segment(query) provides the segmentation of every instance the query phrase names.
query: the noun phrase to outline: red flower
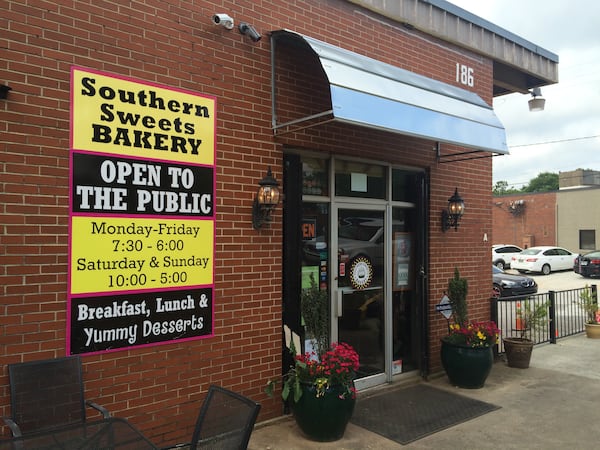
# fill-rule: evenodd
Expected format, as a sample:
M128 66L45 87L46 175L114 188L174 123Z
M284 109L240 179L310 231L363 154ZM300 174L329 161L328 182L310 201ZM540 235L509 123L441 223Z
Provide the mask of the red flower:
M353 399L356 393L352 382L359 367L359 357L355 350L349 345L345 343L334 343L319 359L314 352L306 353L295 357L296 361L295 370L297 378L301 381L312 383L319 387L317 395L319 396L319 390L323 390L333 385L341 385L345 387L346 391L342 396L350 395Z
M496 344L500 335L500 331L493 321L487 321L483 322L471 322L463 326L456 323L449 326L449 334L446 339L450 342L456 344L460 344L472 347L489 347Z

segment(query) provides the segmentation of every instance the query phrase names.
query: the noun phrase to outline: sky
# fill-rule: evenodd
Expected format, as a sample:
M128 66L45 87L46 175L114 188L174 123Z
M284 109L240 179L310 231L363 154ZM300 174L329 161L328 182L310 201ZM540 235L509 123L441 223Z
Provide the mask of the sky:
M559 83L542 88L542 95L546 100L544 112L529 112L527 103L531 96L527 94L514 93L494 98L493 108L497 116L504 125L510 154L493 158L493 182L506 181L510 187L519 188L541 173L546 172L558 173L578 169L600 170L600 2L581 0L449 0L447 1L515 34L558 56Z

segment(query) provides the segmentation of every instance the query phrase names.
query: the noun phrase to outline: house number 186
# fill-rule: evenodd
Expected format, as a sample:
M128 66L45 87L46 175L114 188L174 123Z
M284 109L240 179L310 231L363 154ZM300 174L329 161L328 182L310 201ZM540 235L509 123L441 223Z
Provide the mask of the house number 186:
M456 81L462 84L470 87L474 87L474 77L473 72L474 72L473 68L467 66L456 62Z

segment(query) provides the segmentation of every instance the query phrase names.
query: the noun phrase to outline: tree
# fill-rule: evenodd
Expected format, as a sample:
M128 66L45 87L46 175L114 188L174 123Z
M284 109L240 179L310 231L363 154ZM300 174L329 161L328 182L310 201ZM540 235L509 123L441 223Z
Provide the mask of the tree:
M506 181L502 180L497 182L496 183L493 188L493 194L496 195L505 195L514 194L520 192L518 189L510 188L508 186L508 182Z
M544 192L555 191L559 189L559 175L556 173L544 172L538 174L535 178L531 179L528 184L524 186L520 189L510 188L508 182L503 180L497 181L493 188L493 195L499 196L500 195L508 195L521 193Z
M529 184L523 187L522 192L542 192L555 191L559 189L559 175L555 173L544 172L539 174L534 178L530 180Z

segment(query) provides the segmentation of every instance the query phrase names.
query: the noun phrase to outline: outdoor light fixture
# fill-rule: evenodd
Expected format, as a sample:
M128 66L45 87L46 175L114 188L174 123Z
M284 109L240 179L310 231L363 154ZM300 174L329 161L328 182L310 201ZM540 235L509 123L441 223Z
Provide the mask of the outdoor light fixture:
M457 187L455 189L455 193L448 200L448 206L447 210L443 210L441 219L442 221L442 231L444 232L453 227L454 227L456 232L457 231L459 224L460 219L463 214L465 209L465 205L463 200L458 193Z
M0 85L0 99L6 99L8 95L8 93L12 88L7 85Z
M530 112L544 111L545 99L542 97L541 88L537 87L530 91L532 98L528 101L529 107Z
M251 25L245 22L241 22L238 28L241 34L244 35L248 36L253 42L257 42L260 41L261 37L260 33Z
M262 225L271 221L271 212L278 203L280 194L278 188L279 184L276 179L272 176L271 167L269 167L266 175L259 183L259 188L253 204L252 219L254 228L259 229Z

